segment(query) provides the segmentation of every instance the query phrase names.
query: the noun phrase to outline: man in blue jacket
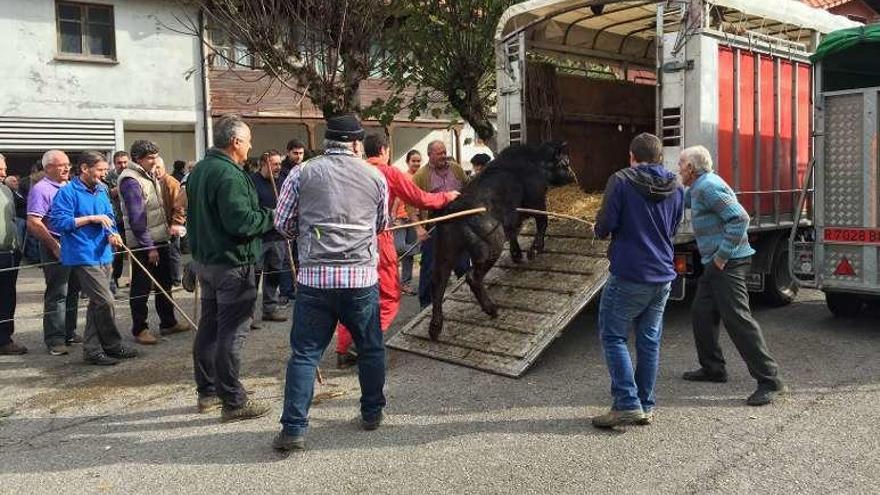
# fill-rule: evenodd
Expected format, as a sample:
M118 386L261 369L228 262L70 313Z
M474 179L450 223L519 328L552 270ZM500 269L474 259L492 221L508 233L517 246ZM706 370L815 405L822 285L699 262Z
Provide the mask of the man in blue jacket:
M111 266L113 255L112 247L122 247L122 242L115 225L113 210L107 189L103 182L109 167L106 158L98 152L89 151L82 153L78 161L81 173L60 189L53 200L50 219L53 230L60 234L61 254L60 259L63 266L70 267L80 282L81 289L89 298L83 346L84 358L87 363L98 365L115 365L121 359L136 357L138 353L133 349L124 347L115 320L114 298L110 289Z
M607 428L628 424L651 424L655 405L654 388L658 369L660 342L665 305L670 292L671 281L676 277L673 259L673 238L683 214L684 192L675 175L662 166L662 143L656 136L643 132L630 143L630 167L617 172L609 178L604 195L603 205L597 217L595 232L598 238L612 237L609 252L611 274L602 294L599 312L599 332L611 379L612 407L608 413L592 418L594 427ZM635 329L637 362L634 372L627 345L630 328Z

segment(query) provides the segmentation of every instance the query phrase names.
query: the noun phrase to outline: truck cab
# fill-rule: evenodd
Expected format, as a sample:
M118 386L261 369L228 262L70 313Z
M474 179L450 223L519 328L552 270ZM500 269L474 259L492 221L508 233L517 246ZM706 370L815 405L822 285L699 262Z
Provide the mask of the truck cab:
M626 165L629 140L640 132L653 132L664 140L664 166L676 172L680 150L698 144L708 147L715 161L716 172L730 184L751 217L749 237L756 251L748 286L774 305L788 304L799 288L789 269L789 230L809 227L811 219L797 215L796 206L805 180L812 147L811 133L813 84L810 57L823 34L858 24L794 0L701 0L657 2L634 1L532 0L510 7L501 18L496 35L496 63L498 90L499 147L558 139L568 142L572 167L584 191L602 191L609 176ZM684 299L686 282L702 271L687 213L676 237L676 267L681 276L673 298Z

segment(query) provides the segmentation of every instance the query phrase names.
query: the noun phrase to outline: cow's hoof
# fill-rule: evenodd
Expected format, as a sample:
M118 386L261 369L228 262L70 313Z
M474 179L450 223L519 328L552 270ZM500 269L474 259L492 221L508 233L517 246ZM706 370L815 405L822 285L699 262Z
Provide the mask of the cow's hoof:
M485 305L483 309L486 314L491 318L493 319L497 318L498 314L498 308L494 303L490 303Z
M527 252L527 259L530 261L534 260L537 254L537 251L534 249L529 249Z
M523 260L523 254L520 250L519 252L511 252L511 258L513 262L517 263L521 263Z
M442 330L442 323L438 323L433 321L430 323L428 335L431 341L437 341Z

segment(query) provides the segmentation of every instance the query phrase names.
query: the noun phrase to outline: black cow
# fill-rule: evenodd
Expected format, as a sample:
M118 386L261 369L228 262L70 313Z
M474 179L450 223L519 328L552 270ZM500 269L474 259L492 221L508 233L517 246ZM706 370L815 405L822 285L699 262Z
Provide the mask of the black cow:
M548 184L561 185L573 182L575 177L569 166L566 144L562 142L549 142L538 147L522 145L511 146L502 151L484 170L465 186L460 197L436 215L443 215L481 207L487 207L486 213L438 223L434 232L435 242L433 275L433 314L429 330L430 339L436 340L441 333L443 324L442 301L449 277L457 259L467 252L473 269L466 275L466 280L483 311L493 318L497 316L497 307L486 292L483 282L485 276L501 255L505 238L509 243L511 257L514 262L522 262L523 254L517 238L523 221L530 216L535 217L536 231L534 240L526 254L530 260L543 251L547 220L546 216L517 213L516 208L525 208L543 211L547 209L546 195Z

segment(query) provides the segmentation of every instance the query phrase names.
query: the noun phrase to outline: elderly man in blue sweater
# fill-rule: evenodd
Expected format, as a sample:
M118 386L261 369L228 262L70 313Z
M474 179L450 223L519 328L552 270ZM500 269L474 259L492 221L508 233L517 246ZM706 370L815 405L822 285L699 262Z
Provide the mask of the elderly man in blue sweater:
M49 219L53 229L60 234L60 262L74 273L80 282L81 290L89 297L83 346L84 358L87 363L97 365L115 365L121 359L136 357L138 353L133 349L124 347L115 320L114 298L110 288L111 265L113 256L111 246L119 247L123 244L115 226L113 210L107 188L102 182L110 168L106 158L98 152L86 151L81 154L78 160L81 173L58 191L53 201Z
M612 237L609 252L611 274L602 294L599 312L599 332L611 379L612 407L608 413L592 418L593 426L607 428L628 424L649 424L653 421L655 404L654 389L658 369L660 342L664 312L672 281L676 276L672 241L683 214L684 190L674 175L662 166L662 143L656 136L643 132L630 143L630 166L613 174L607 182L602 208L597 216L595 231L598 238ZM634 371L627 345L630 328L635 330L637 362Z
M719 324L722 320L730 338L747 365L750 373L758 382L757 390L747 399L747 405L758 406L769 404L785 387L778 375L778 366L768 350L760 327L751 314L745 279L750 270L751 257L756 251L749 245L747 230L750 218L727 183L713 171L713 163L709 151L704 146L694 146L681 151L679 168L683 183L689 187L685 200L692 210L692 223L703 267L692 309L694 334L700 368L683 374L684 380L706 382L727 382L724 356L718 343Z

